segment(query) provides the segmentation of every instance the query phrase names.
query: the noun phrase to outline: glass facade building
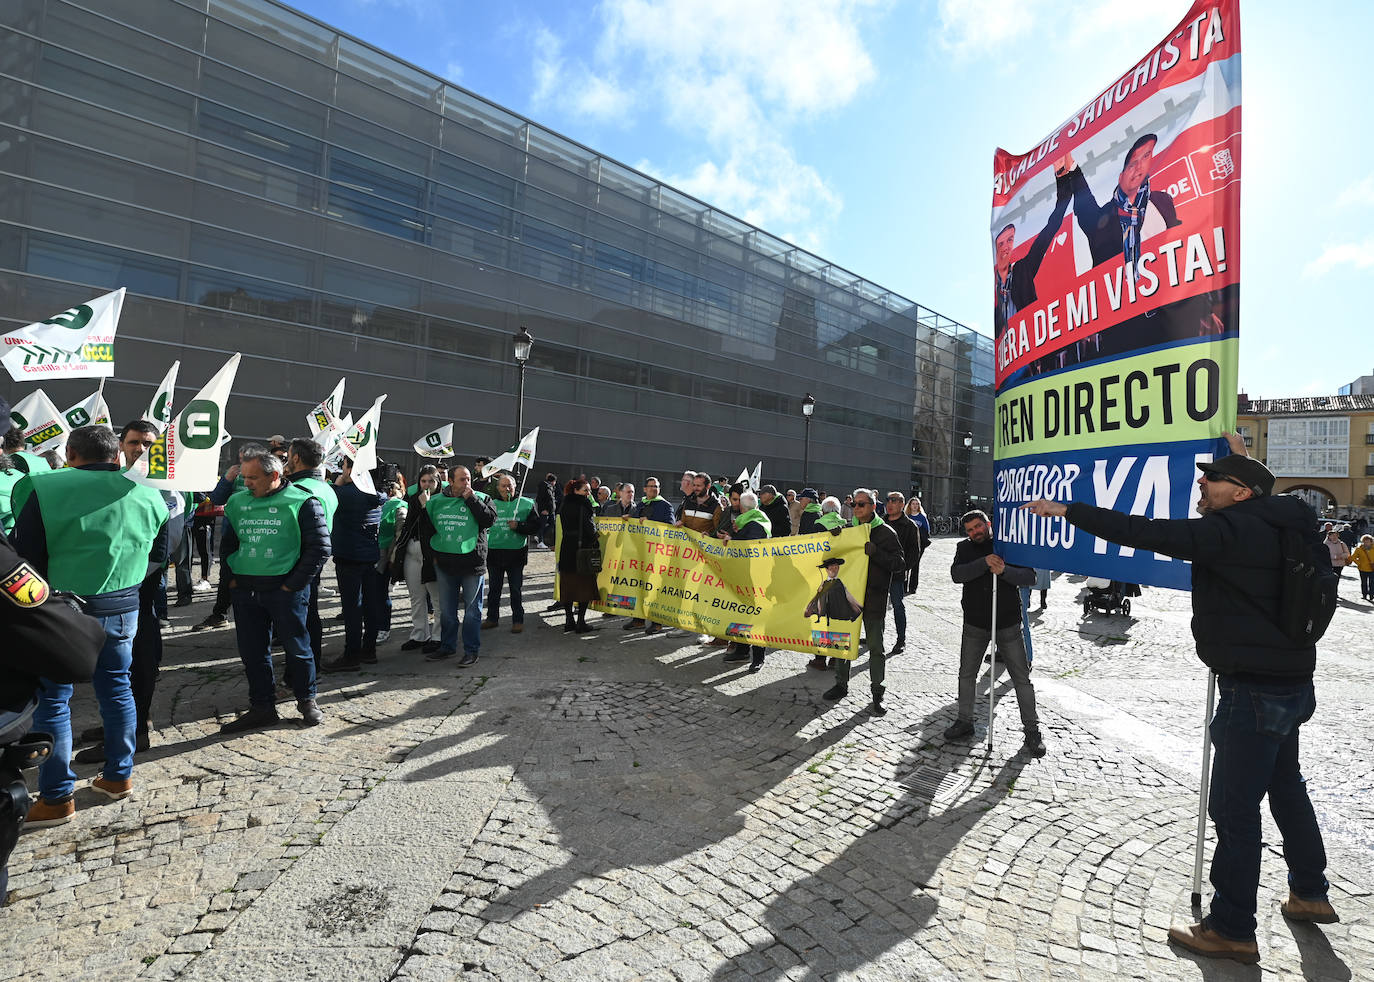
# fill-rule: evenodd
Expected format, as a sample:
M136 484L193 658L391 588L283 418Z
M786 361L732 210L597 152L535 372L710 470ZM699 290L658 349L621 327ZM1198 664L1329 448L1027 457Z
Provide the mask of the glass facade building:
M305 412L347 375L346 407L358 413L385 391L381 454L413 468L412 441L438 424L453 420L459 458L498 453L514 441L516 373L511 340L522 325L537 339L526 375L524 421L542 427L536 470L582 471L636 482L655 472L674 490L682 468L735 472L761 459L766 482L800 487L804 449L803 396L817 399L810 429L810 484L839 492L860 483L922 492L931 511L954 511L990 495L993 368L990 339L285 6L261 0L7 0L0 11L0 327L7 331L119 286L129 288L107 397L116 418L141 410L174 357L182 359L180 398L185 399L235 350L245 354L229 410L230 429L241 438L302 431ZM89 394L89 381L46 385L61 409ZM26 388L3 382L12 400Z

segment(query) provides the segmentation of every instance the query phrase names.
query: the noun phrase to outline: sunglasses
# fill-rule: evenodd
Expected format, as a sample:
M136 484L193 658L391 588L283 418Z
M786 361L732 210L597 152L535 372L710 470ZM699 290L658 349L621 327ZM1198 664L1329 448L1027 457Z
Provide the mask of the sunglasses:
M1203 472L1203 477L1210 483L1231 483L1241 487L1247 487L1249 486L1235 478L1215 470L1208 470Z

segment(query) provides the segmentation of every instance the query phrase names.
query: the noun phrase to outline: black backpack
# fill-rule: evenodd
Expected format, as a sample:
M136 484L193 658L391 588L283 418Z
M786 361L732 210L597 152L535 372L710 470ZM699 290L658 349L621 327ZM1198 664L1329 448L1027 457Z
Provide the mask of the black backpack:
M1299 645L1312 645L1323 636L1333 617L1337 604L1339 578L1332 569L1329 551L1320 541L1312 542L1314 532L1287 525L1278 529L1282 559L1280 593L1277 626L1290 640Z

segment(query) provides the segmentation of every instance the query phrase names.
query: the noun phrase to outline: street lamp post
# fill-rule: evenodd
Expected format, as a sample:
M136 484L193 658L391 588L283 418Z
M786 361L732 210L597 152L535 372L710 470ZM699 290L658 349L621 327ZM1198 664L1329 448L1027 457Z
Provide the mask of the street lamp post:
M966 480L965 485L966 511L972 509L973 505L973 497L971 493L971 451L973 443L973 438L971 432L967 432L963 439L963 445L966 451Z
M802 411L805 422L804 456L803 465L803 487L808 487L810 425L815 406L815 399L808 391L805 395L802 405Z
M523 401L526 364L531 354L534 339L522 325L519 332L514 337L514 354L518 369L517 404L516 427L515 443L518 445L523 436Z

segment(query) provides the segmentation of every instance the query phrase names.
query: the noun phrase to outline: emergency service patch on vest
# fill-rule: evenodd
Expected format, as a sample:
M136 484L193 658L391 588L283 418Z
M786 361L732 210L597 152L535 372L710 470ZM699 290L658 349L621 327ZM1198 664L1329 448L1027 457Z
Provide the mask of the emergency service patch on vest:
M50 592L48 583L27 563L21 563L0 581L0 592L11 602L20 607L29 608L40 606L48 597Z

